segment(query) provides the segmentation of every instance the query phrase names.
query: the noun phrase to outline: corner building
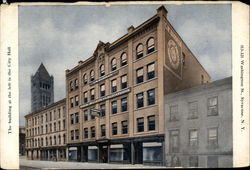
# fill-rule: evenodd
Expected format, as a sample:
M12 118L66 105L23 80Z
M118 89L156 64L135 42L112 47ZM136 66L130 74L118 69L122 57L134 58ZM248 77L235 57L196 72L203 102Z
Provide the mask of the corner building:
M210 77L195 57L182 40L178 34L167 20L167 11L162 5L154 16L137 27L130 26L126 34L112 43L104 43L100 41L96 49L91 57L84 61L79 61L77 66L70 70L66 70L66 91L67 127L67 146L69 150L69 160L87 162L106 162L110 163L117 162L121 163L165 165L165 121L164 95L173 92L196 86L210 81Z

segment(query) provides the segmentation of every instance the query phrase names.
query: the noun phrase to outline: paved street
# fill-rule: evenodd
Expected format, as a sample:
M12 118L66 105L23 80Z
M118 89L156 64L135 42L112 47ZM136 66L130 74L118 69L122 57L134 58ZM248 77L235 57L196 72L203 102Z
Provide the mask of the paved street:
M146 166L140 165L114 164L96 163L92 163L80 162L82 163L76 162L62 162L46 161L28 160L27 161L25 157L21 157L20 160L20 169L23 170L27 170L46 169L162 169L166 167L154 166Z

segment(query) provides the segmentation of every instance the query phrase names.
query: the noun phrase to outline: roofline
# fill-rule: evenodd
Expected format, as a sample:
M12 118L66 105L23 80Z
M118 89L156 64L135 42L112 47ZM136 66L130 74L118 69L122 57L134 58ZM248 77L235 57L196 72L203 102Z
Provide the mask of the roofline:
M65 103L64 102L66 103L66 98L64 98L60 100L47 106L46 107L36 111L29 113L23 117L27 118L25 117L27 117L35 114L46 110L51 108L61 103Z

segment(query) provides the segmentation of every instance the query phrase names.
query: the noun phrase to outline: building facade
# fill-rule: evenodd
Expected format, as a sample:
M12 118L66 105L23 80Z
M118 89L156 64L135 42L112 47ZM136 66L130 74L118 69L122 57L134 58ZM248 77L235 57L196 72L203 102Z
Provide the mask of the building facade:
M54 161L63 160L67 160L66 137L66 108L65 104L67 100L63 99L55 103L49 105L45 108L29 114L25 115L26 123L26 155L28 159L35 160L56 160Z
M220 80L197 87L184 90L169 94L165 96L165 110L166 134L165 138L166 142L166 154L167 166L196 167L232 167L233 157L232 151L233 147L232 130L232 77Z
M31 112L34 112L39 110L40 109L45 107L50 104L54 103L54 80L53 76L50 76L48 72L44 66L42 62L35 74L31 76Z
M169 93L200 85L205 83L210 82L210 76L201 65L171 25L167 19L167 11L162 5L157 11L156 15L135 28L131 26L126 34L112 43L104 43L100 41L96 49L91 57L84 61L79 61L77 66L69 70L66 70L66 94L67 146L69 149L69 160L87 162L115 162L136 164L136 163L165 165L165 111L164 96Z

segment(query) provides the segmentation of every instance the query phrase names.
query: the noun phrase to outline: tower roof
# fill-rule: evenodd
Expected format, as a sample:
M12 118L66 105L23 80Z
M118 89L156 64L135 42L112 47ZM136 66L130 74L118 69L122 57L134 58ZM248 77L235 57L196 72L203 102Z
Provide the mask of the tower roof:
M43 64L44 63L41 63L37 71L36 70L35 76L37 76L41 77L45 79L50 79L50 76L48 72Z

